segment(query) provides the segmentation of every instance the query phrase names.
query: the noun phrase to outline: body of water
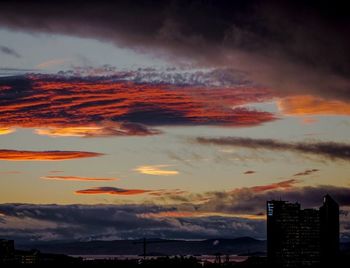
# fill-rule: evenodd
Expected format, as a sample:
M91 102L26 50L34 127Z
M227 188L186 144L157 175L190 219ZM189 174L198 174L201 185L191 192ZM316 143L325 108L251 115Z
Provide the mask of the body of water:
M71 255L69 256L76 257L80 257L84 259L84 260L105 259L129 260L142 259L143 259L143 256L135 255ZM201 255L197 256L192 256L203 262L215 262L217 256L213 255ZM229 255L228 256L228 260L231 261L240 262L244 261L248 258L247 256ZM227 256L222 254L221 258L221 262L225 262L227 258ZM147 256L146 259L159 258L165 256ZM189 257L192 255L187 255L189 256L183 256L185 257ZM174 256L168 256L171 257L176 257Z

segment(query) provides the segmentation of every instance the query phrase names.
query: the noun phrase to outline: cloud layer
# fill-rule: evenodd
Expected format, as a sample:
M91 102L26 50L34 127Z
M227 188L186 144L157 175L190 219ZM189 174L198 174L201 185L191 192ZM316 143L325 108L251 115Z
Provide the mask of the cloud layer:
M205 145L209 145L232 146L245 148L257 150L261 149L277 151L287 151L312 155L330 160L339 160L350 161L350 145L346 143L328 142L286 142L278 140L270 139L257 139L238 137L227 137L213 138L199 137L194 141L200 144Z
M76 77L41 75L32 75L0 78L0 125L4 130L14 127L36 128L36 133L41 135L58 136L72 136L85 137L108 136L152 135L161 133L153 126L180 125L214 125L237 126L252 126L277 119L270 113L246 108L239 106L253 102L260 102L270 98L270 94L265 89L240 87L232 88L209 88L193 86L183 86L164 84L141 83L120 79L120 76L96 77Z
M178 189L171 190L167 189L152 190L146 189L128 189L112 187L104 186L106 187L95 187L87 189L82 190L78 190L75 192L76 194L89 195L97 195L101 194L116 195L132 195L149 194L150 196L163 197L161 196L175 197L180 195L187 194L187 192L182 190Z
M50 180L68 181L87 181L87 182L91 181L98 182L103 181L101 182L110 181L115 181L119 179L115 178L103 178L97 177L99 178L91 177L87 177L69 176L45 176L40 178L43 178L41 179Z
M283 98L278 101L278 106L282 113L288 115L300 116L311 115L350 115L350 106L348 102L344 101L324 99L319 97L301 95L297 96Z
M137 195L146 193L150 192L150 190L134 189L125 189L113 187L95 187L89 189L79 190L74 193L79 194L85 194L89 195L100 194L121 195Z
M104 154L92 152L76 151L34 151L10 150L0 149L0 160L11 161L57 161L77 159L81 158L94 157L102 156Z
M271 88L278 92L319 94L325 97L349 100L350 71L349 36L350 22L345 4L340 2L310 1L306 2L292 1L283 4L278 1L269 1L263 4L259 0L237 1L190 1L185 5L180 1L175 0L170 3L141 1L134 2L124 1L113 2L107 1L61 1L57 3L49 3L45 1L38 1L34 3L4 1L0 7L0 25L15 30L72 35L93 38L114 43L119 46L160 55L173 61L191 63L206 67L228 66L246 73L251 79Z
M222 192L210 192L198 194L188 193L181 196L172 195L152 197L161 200L165 198L166 204L154 205L150 202L131 205L50 205L20 204L0 204L0 236L15 239L20 242L56 240L96 240L127 239L147 237L186 239L250 236L258 238L265 238L265 220L264 220L266 200L277 199L287 200L291 202L300 202L304 208L317 208L322 205L323 196L328 193L339 203L343 212L340 216L341 222L341 234L343 238L349 237L348 226L350 206L350 188L323 185L310 187L300 187L297 180L287 180L271 184L240 188ZM104 190L110 194L142 194L134 190L130 190L107 187L100 187L89 193L96 193Z
M148 237L191 239L195 238L200 239L223 237L234 237L248 235L253 235L257 236L264 232L264 226L262 222L233 218L208 217L200 218L155 218L145 217L144 214L155 213L174 210L153 205L46 205L24 204L0 204L0 236L15 239L17 243L56 240L74 241L78 240L83 241L97 240L128 239Z

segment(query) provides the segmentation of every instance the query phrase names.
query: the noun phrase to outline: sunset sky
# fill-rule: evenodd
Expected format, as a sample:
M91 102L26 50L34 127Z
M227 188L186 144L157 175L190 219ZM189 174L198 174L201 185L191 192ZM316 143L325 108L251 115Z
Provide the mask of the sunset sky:
M11 238L24 242L58 240L125 239L145 237L188 239L249 236L265 239L265 202L269 199L281 199L301 203L303 207L319 207L325 194L330 194L341 206L341 239L350 240L350 120L350 62L349 17L341 6L329 5L328 1L314 1L281 5L268 1L191 1L160 2L156 1L71 1L51 2L47 1L5 1L0 4L0 237Z

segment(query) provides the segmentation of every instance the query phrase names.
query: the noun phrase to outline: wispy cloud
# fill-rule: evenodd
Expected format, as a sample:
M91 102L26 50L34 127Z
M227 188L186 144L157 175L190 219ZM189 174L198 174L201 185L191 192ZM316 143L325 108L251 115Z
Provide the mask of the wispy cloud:
M173 197L181 195L188 194L188 192L183 190L177 189L160 189L156 190L146 189L128 189L112 187L106 187L95 187L87 189L75 191L77 192L74 193L79 194L100 194L121 195L132 195L147 194L151 196L162 198L163 197Z
M177 175L180 173L176 170L171 170L167 169L163 169L172 165L143 165L134 169L134 171L136 171L142 174L152 175L161 176L168 176Z
M22 173L21 171L17 171L13 170L11 171L1 171L0 174L7 175L23 174Z
M113 187L93 187L95 188L91 188L83 190L78 190L74 193L79 194L91 195L100 194L119 195L138 195L147 193L151 192L150 190L136 189L125 189Z
M52 67L61 65L66 63L70 61L70 59L51 59L53 60L49 60L41 63L35 66L35 68L42 69L50 68Z
M3 53L17 58L21 58L21 55L13 49L6 46L0 45L0 51Z
M113 181L120 180L117 178L109 178L91 177L87 177L69 176L43 176L45 177L41 177L41 179L50 180L70 181L92 181L97 182L101 181L105 182L106 181Z
M267 217L265 215L261 215L241 214L230 213L216 212L211 212L191 211L161 211L163 212L151 213L144 213L139 215L140 217L147 218L155 219L160 218L160 219L165 218L195 218L216 217L228 217L232 218L234 217L242 219L257 220L263 220Z
M294 176L307 176L315 173L319 171L319 169L309 169L305 170L301 172L299 172L293 175Z
M251 215L252 217L265 214L265 206L266 200L277 199L287 200L291 202L300 202L306 207L318 207L322 201L322 197L327 193L331 195L344 207L350 208L350 199L348 195L350 191L350 187L337 187L328 185L310 186L301 186L299 183L303 181L292 179L283 181L247 187L237 188L225 191L213 191L196 194L185 194L179 198L171 196L168 197L168 202L175 201L180 201L173 207L177 207L176 211L202 213L219 213L232 216L237 215Z
M0 127L0 135L5 135L15 132L15 129L10 127L4 127L6 128Z
M295 184L299 183L301 181L293 179L288 179L290 180L280 181L282 182L273 183L265 185L257 186L250 187L250 191L251 190L254 192L265 192L267 191L279 189L279 190L288 189L295 187Z
M178 189L160 189L161 190L156 190L149 193L149 195L161 197L164 196L177 196L187 194L189 194L189 192L184 190Z
M51 174L63 173L65 171L61 170L52 170L48 172Z
M93 126L64 127L60 128L40 128L35 130L35 133L39 135L44 135L52 137L97 137L120 136L142 136L159 134L162 132L156 129L148 128L142 124L132 123L115 123L105 121L107 122L102 122L102 126L95 125Z
M0 160L11 161L57 161L77 159L81 158L94 157L102 156L104 154L94 152L74 151L34 151L14 150L10 150L0 149Z
M319 121L318 120L318 119L310 117L303 117L302 119L302 123L305 124L313 124Z
M310 154L318 157L325 158L329 160L341 160L350 161L350 144L345 143L329 142L286 142L278 140L270 139L256 139L240 137L224 137L216 138L198 137L195 141L196 143L204 145L209 145L230 146L239 147L257 150L262 149L266 150L281 151L289 151L297 153Z

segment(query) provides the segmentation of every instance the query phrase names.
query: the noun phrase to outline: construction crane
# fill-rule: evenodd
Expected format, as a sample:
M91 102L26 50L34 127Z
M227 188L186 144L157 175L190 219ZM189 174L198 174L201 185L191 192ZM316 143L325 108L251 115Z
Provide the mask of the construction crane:
M147 255L147 245L152 244L159 243L163 243L176 242L178 241L168 240L148 240L145 238L143 238L142 241L136 241L132 243L135 244L143 244L143 258L145 259Z

